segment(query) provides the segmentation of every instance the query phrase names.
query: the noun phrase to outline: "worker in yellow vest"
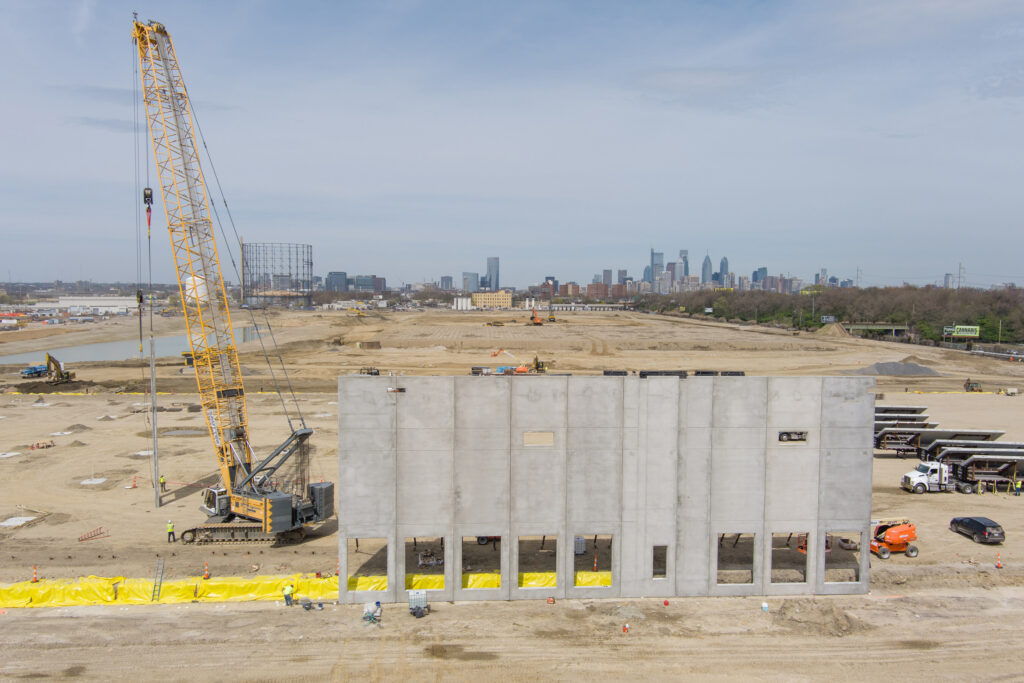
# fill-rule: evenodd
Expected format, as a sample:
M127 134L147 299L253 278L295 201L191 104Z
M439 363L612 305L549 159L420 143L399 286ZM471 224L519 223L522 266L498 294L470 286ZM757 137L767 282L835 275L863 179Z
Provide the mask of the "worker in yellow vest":
M286 606L292 606L293 602L294 586L291 584L287 584L283 590L284 598Z
M176 541L173 522L168 519L166 528L168 536L168 544Z
M1014 496L1021 496L1022 483L1022 479L1017 479L1014 485L1015 491Z
M166 492L166 480L165 478L162 474L159 478L159 480L160 488L161 492Z

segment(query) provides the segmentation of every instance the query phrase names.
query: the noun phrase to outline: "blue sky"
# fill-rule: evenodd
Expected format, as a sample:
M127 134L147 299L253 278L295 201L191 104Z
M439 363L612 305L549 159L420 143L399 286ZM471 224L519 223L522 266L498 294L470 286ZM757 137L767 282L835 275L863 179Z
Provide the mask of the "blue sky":
M963 263L968 284L1024 283L1021 181L1024 175L1024 4L1016 2L866 0L862 2L211 2L7 2L0 4L3 160L0 170L0 251L9 256L1 280L135 280L136 274L131 12L167 25L238 228L245 240L313 243L315 270L384 275L392 284L485 270L486 256L502 257L502 283L525 287L550 274L584 283L605 267L640 275L652 246L670 258L688 248L692 267L709 252L716 267L723 254L739 275L757 268L808 278L821 266L843 278L861 268L863 284L934 283ZM154 242L154 279L174 279L160 211Z

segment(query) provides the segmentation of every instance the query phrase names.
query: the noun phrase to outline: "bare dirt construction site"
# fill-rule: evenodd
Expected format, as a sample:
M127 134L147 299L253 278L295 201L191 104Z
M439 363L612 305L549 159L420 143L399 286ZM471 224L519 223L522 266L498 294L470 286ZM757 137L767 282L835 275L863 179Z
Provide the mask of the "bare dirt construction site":
M863 680L894 669L900 678L1020 679L1019 666L1011 657L1024 615L1024 496L904 493L898 481L917 461L879 453L874 460L873 518L908 517L918 528L920 556L871 559L872 589L868 596L777 598L751 598L596 600L436 604L426 619L412 619L402 605L385 606L383 626L363 626L360 606L330 604L309 612L271 602L0 610L5 655L0 662L0 679L55 677L111 680L144 676L162 680L392 679L431 680L500 677L512 680L606 678L742 678ZM397 374L468 374L471 367L546 360L550 372L598 373L606 369L742 370L750 375L834 375L875 372L875 364L896 364L902 374L877 376L881 403L926 406L931 419L944 427L1005 429L1003 440L1024 440L1023 398L999 395L997 389L1024 386L1024 365L949 350L851 338L833 327L816 333L635 313L556 313L559 322L529 327L526 312L406 312L361 315L339 312L272 312L269 317L305 421L312 429L311 479L333 481L337 476L337 376L370 367ZM334 522L328 522L294 545L168 545L164 529L169 518L181 529L204 521L198 509L201 488L217 483L216 461L201 413L189 411L198 401L192 374L177 357L157 360L159 455L169 489L155 510L151 477L148 361L67 363L79 381L56 387L17 376L23 364L0 368L0 519L35 517L21 526L0 526L0 582L26 581L36 565L40 579L94 575L152 578L157 559L165 559L168 579L199 576L205 563L217 577L335 571L338 554ZM258 453L276 447L290 432L258 344L238 334L253 442ZM0 356L134 337L139 321L124 318L59 329L34 328L0 334ZM1008 540L1001 546L982 546L948 530L950 517L985 515L1004 525ZM158 319L158 335L182 334L183 318ZM980 382L985 393L963 394L965 378ZM237 328L253 325L240 310L234 316ZM107 534L85 542L78 539L97 528Z

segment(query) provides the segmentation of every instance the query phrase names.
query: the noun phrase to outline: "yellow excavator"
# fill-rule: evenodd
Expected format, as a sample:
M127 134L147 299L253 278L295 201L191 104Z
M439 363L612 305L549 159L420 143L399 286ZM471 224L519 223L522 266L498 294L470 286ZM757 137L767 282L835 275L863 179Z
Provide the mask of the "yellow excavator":
M76 373L65 370L63 364L47 352L46 357L47 376L49 384L60 384L74 381Z
M312 433L299 413L298 426L286 415L292 433L268 455L257 455L250 443L245 393L213 229L207 187L200 164L193 113L171 38L162 23L133 21L132 39L137 47L142 93L154 159L158 174L202 412L212 440L221 476L220 485L205 489L201 509L209 515L207 522L181 532L183 542L272 541L304 536L305 525L333 517L334 486L331 482L308 483L308 441ZM149 223L154 191L145 187L143 198ZM293 457L291 478L286 480L283 466Z

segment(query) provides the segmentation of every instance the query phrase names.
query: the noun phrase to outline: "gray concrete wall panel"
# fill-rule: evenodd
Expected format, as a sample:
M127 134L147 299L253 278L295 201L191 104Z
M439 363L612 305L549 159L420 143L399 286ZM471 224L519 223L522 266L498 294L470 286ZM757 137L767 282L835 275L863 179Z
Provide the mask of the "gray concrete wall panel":
M405 600L404 538L445 537L445 590L432 593L432 599L525 599L567 597L863 593L867 591L873 409L870 378L768 377L487 377L342 377L339 382L339 559L346 576L348 538L389 538L388 592L350 593L342 581L341 600ZM501 588L462 589L462 537L500 535ZM613 538L611 587L574 587L573 535L610 534ZM556 588L518 588L518 537L557 536ZM862 529L859 582L825 582L824 535ZM772 533L808 533L806 583L771 583ZM717 583L718 534L754 533L752 584ZM666 578L653 578L653 546L666 546ZM807 441L779 442L779 431L807 431Z

